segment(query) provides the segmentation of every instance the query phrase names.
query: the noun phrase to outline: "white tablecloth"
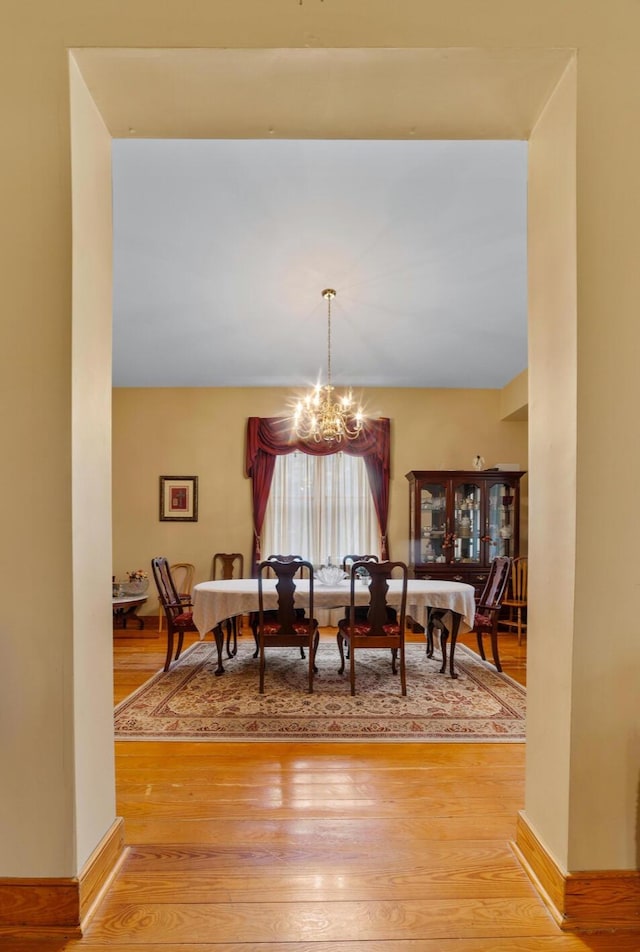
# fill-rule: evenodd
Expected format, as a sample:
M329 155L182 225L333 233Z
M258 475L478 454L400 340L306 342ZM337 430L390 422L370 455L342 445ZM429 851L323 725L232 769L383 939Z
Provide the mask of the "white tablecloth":
M193 609L194 621L202 638L218 624L231 616L258 611L258 579L233 579L203 582L194 586ZM452 610L462 617L460 631L470 630L473 626L475 603L473 586L462 583L432 580L408 580L406 613L424 626L428 607ZM323 585L316 581L314 585L314 610L347 607L350 602L350 580L346 580L336 585ZM263 584L265 610L277 608L276 579L266 579ZM300 607L308 608L308 580L298 580L296 584L296 604ZM389 584L388 603L399 607L401 596L401 580L391 580ZM366 585L358 583L356 589L358 604L367 605L369 601L369 591Z

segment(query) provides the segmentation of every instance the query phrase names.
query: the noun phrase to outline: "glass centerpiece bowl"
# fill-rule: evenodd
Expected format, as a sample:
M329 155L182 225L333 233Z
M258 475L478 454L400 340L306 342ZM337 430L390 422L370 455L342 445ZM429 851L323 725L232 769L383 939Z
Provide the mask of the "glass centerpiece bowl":
M341 567L331 565L329 566L324 566L317 570L315 574L315 578L320 584L331 585L335 585L342 581L347 576Z
M133 596L145 594L148 588L149 580L147 577L142 577L131 574L127 580L122 583L122 588L126 596Z

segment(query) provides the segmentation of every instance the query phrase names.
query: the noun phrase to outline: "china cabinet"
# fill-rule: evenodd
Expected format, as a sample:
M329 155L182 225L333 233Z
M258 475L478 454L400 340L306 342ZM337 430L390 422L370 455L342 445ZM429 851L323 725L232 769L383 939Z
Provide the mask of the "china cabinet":
M410 484L410 542L409 563L415 577L453 580L471 583L480 594L487 578L491 561L497 556L506 555L514 557L519 555L520 529L520 482L525 472L488 471L411 471L405 475Z

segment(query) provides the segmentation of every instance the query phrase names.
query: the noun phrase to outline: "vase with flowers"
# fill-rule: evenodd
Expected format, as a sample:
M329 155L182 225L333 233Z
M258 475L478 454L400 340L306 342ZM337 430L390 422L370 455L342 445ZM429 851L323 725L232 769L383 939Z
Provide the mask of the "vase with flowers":
M122 584L126 595L141 595L146 593L149 583L148 575L143 570L140 569L127 572L127 581Z

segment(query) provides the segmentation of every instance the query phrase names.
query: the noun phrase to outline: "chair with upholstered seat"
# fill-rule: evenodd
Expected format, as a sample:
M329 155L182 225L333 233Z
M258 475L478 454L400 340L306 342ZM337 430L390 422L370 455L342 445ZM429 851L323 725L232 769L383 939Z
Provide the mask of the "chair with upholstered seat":
M408 570L406 563L387 561L379 562L362 561L351 564L350 601L347 616L338 623L337 641L341 659L340 675L345 671L345 646L347 647L350 664L350 679L351 695L355 695L355 662L357 650L369 648L389 648L391 652L391 665L393 674L397 673L397 662L399 654L402 696L406 695L405 628ZM395 621L389 618L390 607L387 602L388 585L395 573L402 581L400 609ZM358 576L358 569L364 569L370 577L369 587L369 602L365 619L357 610L356 586L363 585Z
M319 638L318 622L313 616L313 567L311 563L296 556L285 561L272 556L258 565L258 591L259 607L256 619L256 629L259 657L259 692L264 694L264 685L267 649L274 647L298 647L304 659L304 649L308 649L308 692L313 693L313 679L316 672L315 659ZM277 577L278 609L264 610L264 581L273 574ZM307 609L295 609L296 578L301 578L303 572L308 577L309 595Z
M212 561L212 580L220 579L225 580L244 577L244 556L240 553L227 553L219 552L214 554ZM237 653L237 642L238 632L241 628L242 616L235 616L226 620L227 640L227 654L231 657ZM230 646L232 633L233 635L233 652Z
M269 562L273 560L286 563L299 562L304 561L302 556L295 554L279 555L281 554L272 554L264 561ZM250 616L250 625L252 629L256 646L253 657L259 657L258 620L258 614L254 611ZM276 618L277 614L276 610L269 610L265 611L265 618L273 620ZM305 609L296 609L296 614L303 619L305 615ZM305 657L304 647L300 646L300 652L301 658ZM304 577L305 571L302 567L300 577Z
M486 660L483 643L483 634L488 634L491 639L493 662L498 671L502 671L498 648L498 630L499 618L508 584L513 561L510 556L501 556L493 559L485 586L476 606L474 624L474 629L476 633L479 652L482 659Z
M522 635L526 630L527 589L528 579L528 557L516 557L513 561L509 586L506 596L503 600L503 608L509 611L507 616L500 619L499 626L516 631L518 638L518 646L522 640Z
M192 598L193 581L195 572L195 565L191 563L179 562L170 565L170 571L177 591L180 599L185 605L190 605ZM159 597L158 602L159 611L158 614L158 631L160 634L163 630L164 611Z
M345 573L349 573L351 567L354 562L379 562L379 557L374 554L357 555L351 554L344 556L342 563L342 568ZM366 620L368 609L366 606L360 606L355 609L355 616L357 619ZM388 612L390 620L395 621L397 617L395 609L389 607ZM347 648L347 657L349 656Z
M193 605L182 600L177 590L168 561L165 557L157 557L152 559L151 564L154 578L167 623L167 651L164 668L164 672L168 670L172 660L178 660L181 652L185 633L198 631L194 623L191 609ZM177 634L177 649L174 657L173 652L174 638Z

